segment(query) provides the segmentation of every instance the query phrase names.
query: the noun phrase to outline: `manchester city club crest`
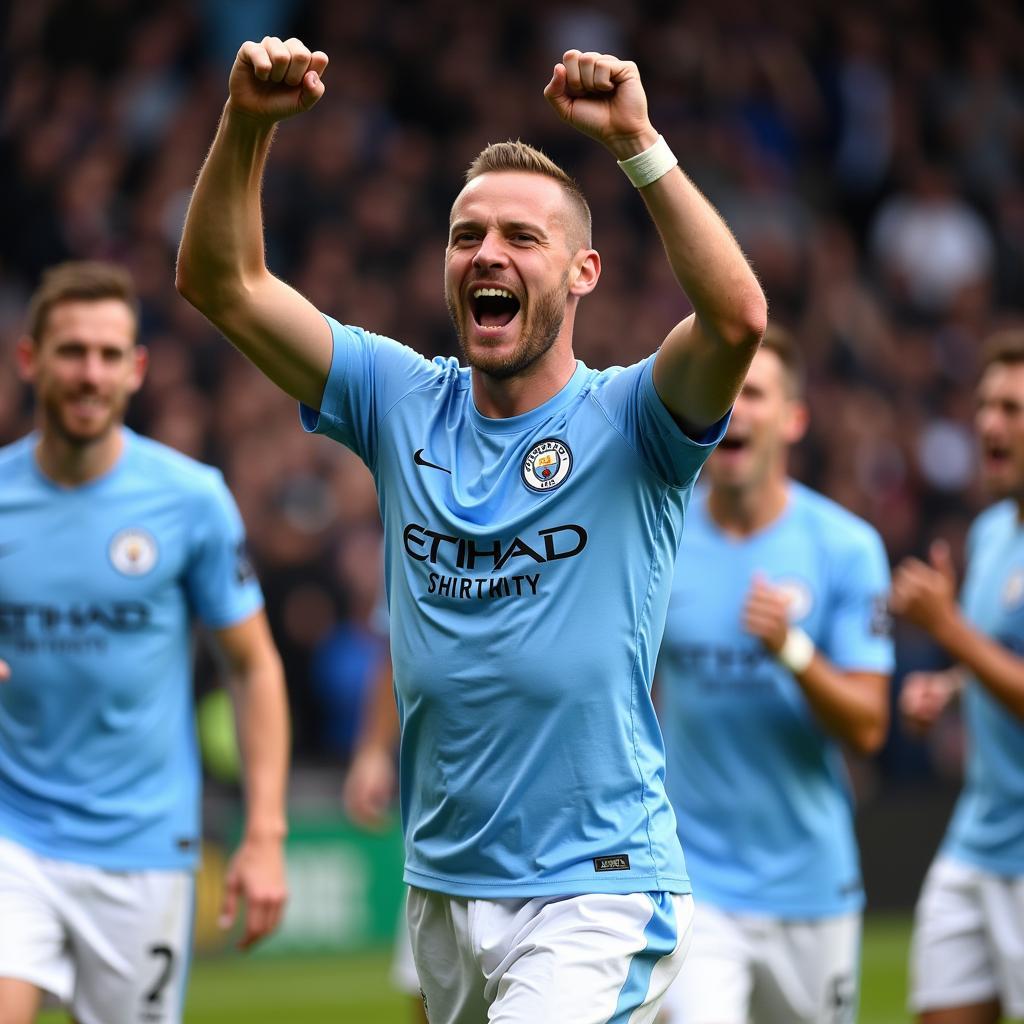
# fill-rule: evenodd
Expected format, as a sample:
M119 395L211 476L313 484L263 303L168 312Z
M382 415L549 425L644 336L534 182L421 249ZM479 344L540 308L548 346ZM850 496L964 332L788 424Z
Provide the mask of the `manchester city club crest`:
M782 592L788 603L788 617L791 622L801 621L808 616L813 606L813 594L807 583L799 579L791 577L775 581L772 585Z
M151 571L156 564L158 557L158 548L155 538L147 531L141 528L128 528L120 531L112 538L108 550L110 561L116 570L126 576L142 576Z
M536 492L546 492L556 488L565 481L571 471L573 459L570 449L560 440L548 438L534 445L524 458L521 471L523 481L527 487Z

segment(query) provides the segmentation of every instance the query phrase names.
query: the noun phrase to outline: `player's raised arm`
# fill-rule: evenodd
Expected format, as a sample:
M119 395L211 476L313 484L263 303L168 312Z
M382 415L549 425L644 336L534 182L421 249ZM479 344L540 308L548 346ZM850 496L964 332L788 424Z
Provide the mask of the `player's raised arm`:
M717 421L732 404L766 326L767 310L764 295L748 263L724 221L679 168L674 157L649 120L646 98L636 65L611 55L567 50L545 90L545 97L563 120L606 146L637 186L660 233L674 274L696 311L674 328L666 339L655 363L654 380L658 393L673 415L689 428L700 430Z
M264 38L261 43L245 42L238 52L229 77L229 96L215 139L201 171L189 207L179 251L176 284L180 293L209 319L270 378L293 397L318 408L332 358L331 330L316 308L299 293L270 273L265 262L260 193L263 171L277 122L311 108L325 92L322 76L329 60L322 51L311 51L297 39Z

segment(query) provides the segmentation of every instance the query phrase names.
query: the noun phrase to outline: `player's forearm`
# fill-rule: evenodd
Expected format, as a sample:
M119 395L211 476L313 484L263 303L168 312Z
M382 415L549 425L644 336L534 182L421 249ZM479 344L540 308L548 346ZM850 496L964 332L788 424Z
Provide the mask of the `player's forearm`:
M245 837L252 838L283 839L287 830L286 795L290 739L289 717L282 666L276 652L266 654L235 677L232 685L243 765L245 797Z
M231 306L248 285L268 274L265 263L263 229L260 193L263 171L274 130L273 126L232 110L230 102L226 107L209 153L199 175L187 213L178 258L176 285L180 293L216 323L225 308Z
M364 723L357 740L357 753L373 750L392 756L398 743L400 727L396 702L393 687L393 676L390 658L386 658L375 674L366 706Z
M738 244L722 218L680 168L675 168L650 185L639 190L662 239L670 265L679 284L689 299L703 332L720 343L738 347L756 347L764 331L767 317L767 305L762 289Z
M973 627L954 605L931 629L932 637L956 661L974 677L1015 716L1024 720L1024 660L990 637Z
M795 676L819 722L829 734L849 744L860 753L869 754L876 752L885 741L889 723L888 687L884 677L851 677L838 669L818 650L805 670Z

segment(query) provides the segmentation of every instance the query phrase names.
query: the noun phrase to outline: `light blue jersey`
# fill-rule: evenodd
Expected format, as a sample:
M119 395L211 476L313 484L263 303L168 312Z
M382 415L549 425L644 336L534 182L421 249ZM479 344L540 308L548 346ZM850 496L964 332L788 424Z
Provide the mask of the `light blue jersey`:
M450 894L490 898L597 892L690 891L664 783L663 747L649 692L686 505L697 472L724 429L724 421L708 432L706 444L687 439L659 399L652 381L653 357L628 368L597 372L580 364L560 393L529 413L506 419L485 419L473 404L469 372L452 360L426 360L399 343L330 321L334 336L333 363L319 414L304 408L303 423L350 446L375 474L384 528L394 674L402 727L400 783L409 884Z
M48 857L83 862L114 870L181 869L195 863L199 840L199 771L193 720L191 619L196 616L214 629L240 622L262 606L262 596L246 560L241 519L219 473L125 429L125 449L113 469L94 481L72 488L59 487L40 472L35 456L35 434L0 450L0 657L9 663L12 677L0 687L0 834Z
M948 855L1001 875L1024 876L1024 724L976 680L970 680L965 693L965 714L969 744L964 786L948 830L943 849ZM985 511L973 524L968 541L968 567L962 594L963 611L968 621L1019 657L1024 657L1024 535L1015 501L1006 500Z
M705 492L694 498L682 542L659 665L659 710L668 751L667 782L697 899L727 910L790 917L830 916L859 909L863 896L847 779L839 748L819 724L798 683L742 624L742 611L755 574L789 593L792 620L807 632L824 655L842 670L889 673L894 662L885 602L889 586L888 564L881 540L873 528L828 499L791 481L786 510L771 526L742 541L724 534L710 518Z

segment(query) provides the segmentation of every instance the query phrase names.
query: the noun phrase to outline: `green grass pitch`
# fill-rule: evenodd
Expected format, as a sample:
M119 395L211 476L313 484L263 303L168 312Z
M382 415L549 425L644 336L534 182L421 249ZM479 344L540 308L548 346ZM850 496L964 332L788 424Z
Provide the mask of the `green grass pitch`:
M193 967L185 1020L187 1024L408 1024L408 1001L392 991L388 980L389 954L387 950L355 956L326 956L281 959L242 956L196 962ZM873 916L866 921L859 1024L906 1024L909 1018L904 1008L907 946L909 938L909 919ZM39 1024L54 1024L65 1019L60 1014L45 1014Z

